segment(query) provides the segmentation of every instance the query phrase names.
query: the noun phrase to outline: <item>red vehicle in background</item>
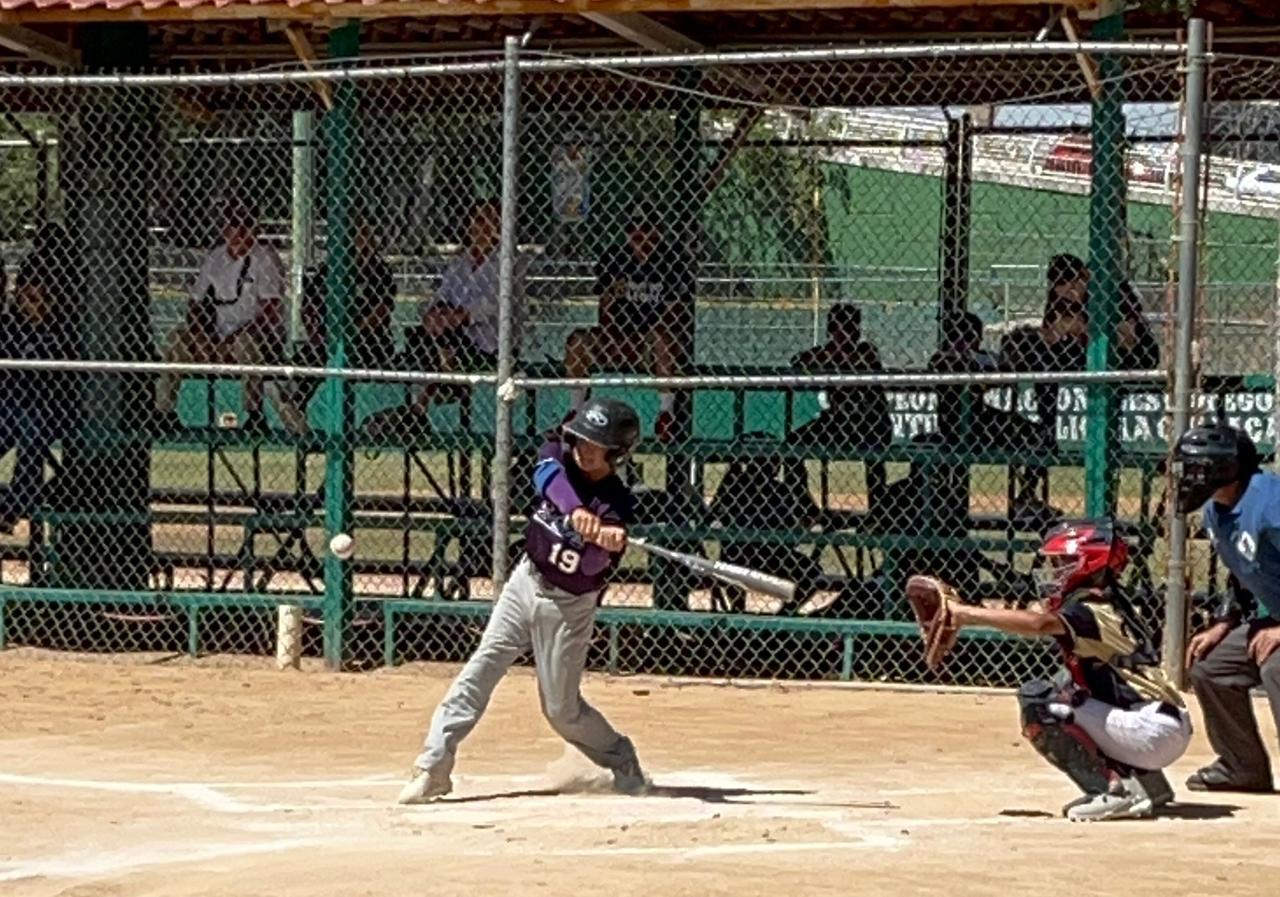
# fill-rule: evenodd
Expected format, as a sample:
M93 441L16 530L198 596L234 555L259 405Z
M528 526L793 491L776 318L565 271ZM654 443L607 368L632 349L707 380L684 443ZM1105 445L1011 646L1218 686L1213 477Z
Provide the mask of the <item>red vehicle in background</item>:
M1072 135L1059 140L1046 155L1043 165L1044 170L1084 176L1091 176L1093 162L1091 139L1083 135ZM1139 158L1130 150L1126 163L1126 175L1128 180L1141 183L1163 184L1165 180L1164 167L1156 164L1149 158Z

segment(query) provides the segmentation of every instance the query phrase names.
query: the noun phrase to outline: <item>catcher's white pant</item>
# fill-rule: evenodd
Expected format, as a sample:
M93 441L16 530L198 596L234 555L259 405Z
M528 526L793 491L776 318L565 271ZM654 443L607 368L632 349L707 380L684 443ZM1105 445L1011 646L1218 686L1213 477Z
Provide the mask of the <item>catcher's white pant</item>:
M450 688L432 718L422 754L418 756L414 766L429 772L434 780L450 775L458 746L474 728L486 708L495 687L520 654L532 650L542 711L554 730L598 766L613 770L635 760L634 747L580 694L580 685L594 624L598 591L575 595L545 584L526 557L517 565L494 606L480 644Z
M1180 709L1178 719L1159 710L1160 704L1154 701L1125 710L1090 697L1081 705L1074 708L1074 720L1090 737L1104 755L1127 765L1144 770L1160 770L1169 766L1183 755L1188 746L1192 732L1190 716L1185 709Z

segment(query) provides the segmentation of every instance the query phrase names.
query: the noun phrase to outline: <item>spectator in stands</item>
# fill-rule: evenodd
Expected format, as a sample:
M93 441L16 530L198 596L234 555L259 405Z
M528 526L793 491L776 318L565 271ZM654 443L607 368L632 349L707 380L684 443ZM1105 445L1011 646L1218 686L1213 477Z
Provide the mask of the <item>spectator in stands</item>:
M1086 263L1077 256L1063 253L1053 256L1050 260L1047 271L1048 293L1046 308L1056 300L1082 307L1087 304L1088 287L1090 276Z
M966 312L954 312L943 321L941 341L937 350L929 361L928 370L939 373L974 373L996 371L997 359L982 350L983 323L976 315ZM970 432L976 436L982 432L976 415L985 407L984 396L987 387L946 385L937 388L937 411L939 431L947 441L960 434L966 395L970 410Z
M497 364L499 317L499 245L501 230L501 209L498 199L486 199L475 203L468 216L463 251L445 267L436 294L422 306L421 326L409 331L407 351L418 367L425 370L460 372L495 371ZM456 397L458 391L428 386L421 391L409 408L403 425L409 429L425 429L428 423L427 410L432 401ZM517 259L515 273L515 345L519 346L524 300L524 259Z
M1039 428L1015 412L999 409L985 402L984 395L990 387L981 385L967 386L946 385L938 388L938 426L944 442L951 445L973 445L1010 451L1020 451L1040 447L1043 441ZM942 345L930 361L929 370L941 373L973 373L996 372L1000 366L996 358L981 349L983 326L981 320L973 313L956 313L944 325ZM968 434L962 429L966 394L968 407Z
M0 357L36 360L69 360L78 357L76 327L83 286L79 262L64 226L52 221L42 226L35 235L31 251L19 266L12 295L0 315ZM0 395L5 411L0 416L0 455L16 450L13 473L0 506L0 531L10 533L21 518L28 518L39 502L44 485L44 465L53 444L71 431L80 402L78 374L70 371L33 371L11 370L0 372Z
M565 351L565 370L568 377L586 377L594 370L645 367L656 376L675 376L682 353L682 340L691 339L689 315L696 284L694 268L686 253L666 238L660 216L652 205L640 204L627 219L625 243L606 254L599 263L595 291L599 299L598 323L593 327L574 330L567 339ZM658 438L666 442L674 436L674 393L663 389L660 394L660 411L655 427ZM580 388L571 391L571 415L585 403L589 390Z
M1021 327L1007 333L1000 343L1000 368L1006 372L1026 373L1080 371L1084 369L1087 332L1087 318L1083 307L1065 299L1055 297L1048 302L1041 324ZM1034 387L1038 425L1051 435L1055 433L1059 386L1042 383Z
M273 248L258 239L256 215L244 202L232 202L227 209L222 232L222 243L207 256L193 285L185 323L171 334L162 356L165 362L220 364L236 363L258 365L280 358L285 338L283 311L285 284L283 264ZM158 378L156 402L163 430L181 427L176 411L180 381L178 374L163 374ZM247 377L244 388L245 430L262 435L268 430L262 407L262 378ZM286 409L281 416L301 417L298 409Z
M1153 370L1160 366L1160 347L1143 311L1141 300L1135 289L1127 281L1121 284L1119 318L1116 334L1116 368L1120 370Z
M1087 332L1087 317L1083 306L1066 297L1051 295L1040 325L1023 327L1011 331L1002 339L1000 351L1000 368L1006 372L1027 373L1079 371L1084 370ZM1015 521L1034 527L1060 517L1060 511L1044 503L1035 493L1046 483L1048 472L1044 467L1032 464L1024 469L1022 482L1012 510ZM1037 444L1045 448L1056 447L1059 385L1041 382L1034 387L1036 418L1034 425L1039 434Z
M350 328L346 339L346 365L357 368L374 368L386 366L395 350L392 329L396 290L391 270L379 253L375 236L363 216L357 218L354 230L354 249L353 278L347 289ZM328 351L326 319L327 263L322 263L305 279L302 307L302 319L307 341L298 349L294 360L299 366L322 367L327 363ZM291 432L300 435L307 431L306 409L321 381L315 378L304 378L296 381L268 384L267 391L281 413L282 420Z
M884 447L892 441L893 431L889 407L883 390L875 386L846 386L827 389L827 407L817 418L794 431L788 440L796 444L855 445L869 447ZM860 308L852 304L837 304L828 311L826 343L797 354L790 362L797 373L812 374L828 373L843 374L873 373L883 370L876 346L863 339Z

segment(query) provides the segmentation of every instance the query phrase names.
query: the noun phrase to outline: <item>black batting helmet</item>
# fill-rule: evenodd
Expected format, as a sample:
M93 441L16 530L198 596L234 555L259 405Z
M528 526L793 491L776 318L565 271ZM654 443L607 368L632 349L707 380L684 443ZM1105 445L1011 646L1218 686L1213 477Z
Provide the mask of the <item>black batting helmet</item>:
M1177 499L1179 513L1188 513L1201 507L1218 489L1236 482L1247 482L1258 469L1259 461L1257 450L1251 439L1243 432L1228 425L1219 423L1194 427L1185 432L1178 441L1174 456L1177 473L1178 491Z
M590 399L564 426L564 433L569 440L582 439L602 446L609 450L610 459L615 461L629 454L640 439L640 422L637 414L627 403L614 399Z

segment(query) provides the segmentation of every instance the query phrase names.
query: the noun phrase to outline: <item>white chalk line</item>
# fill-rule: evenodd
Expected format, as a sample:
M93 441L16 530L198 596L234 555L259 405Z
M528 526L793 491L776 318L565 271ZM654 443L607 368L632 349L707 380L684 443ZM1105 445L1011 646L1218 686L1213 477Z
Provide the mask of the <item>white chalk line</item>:
M228 789L276 789L353 788L387 784L401 781L401 777L386 774L352 779L232 781L228 782L137 782L114 780L97 780L4 773L0 772L0 782L96 790L145 792L169 790L182 787L194 787Z
M802 841L759 841L696 845L602 846L563 849L507 844L466 852L470 856L533 855L571 858L642 857L680 862L711 861L742 856L902 850L910 846L911 834L924 830L1062 824L1059 819L1007 816L848 818L838 806L808 806L802 801L770 806L768 794L743 795L731 803L705 803L695 800L649 800L603 795L567 795L461 803L447 802L397 811L388 801L360 802L330 798L322 804L251 803L223 793L218 789L330 789L383 787L396 778L382 775L356 779L208 783L190 782L169 783L108 781L0 773L0 782L18 785L114 793L157 794L187 800L212 812L245 816L297 811L370 809L403 821L394 828L461 825L500 822L501 826L582 827L581 816L589 812L596 828L629 823L690 823L720 817L817 821L840 840ZM70 879L128 874L146 868L368 842L372 833L365 827L333 830L321 823L279 819L246 820L236 827L257 838L240 842L209 841L195 845L161 843L103 851L82 851L0 865L0 883L40 877ZM749 787L742 779L706 769L659 776L659 785L733 789ZM546 783L541 776L467 776L468 784L494 784L511 788ZM833 791L821 789L815 800L830 799Z
M737 843L691 847L663 846L629 847L613 846L571 849L540 849L535 852L540 856L571 857L621 856L666 857L693 860L749 854L823 852L843 850L899 850L907 844L907 839L890 836L869 836L857 841L778 842ZM491 856L492 852L470 851L463 854L469 856Z
M269 842L205 843L195 847L180 845L156 845L144 848L124 847L105 852L70 853L54 858L31 860L0 866L0 882L42 877L55 878L77 878L120 874L157 866L199 862L232 857L257 855L334 844L336 839L308 837L284 839Z

